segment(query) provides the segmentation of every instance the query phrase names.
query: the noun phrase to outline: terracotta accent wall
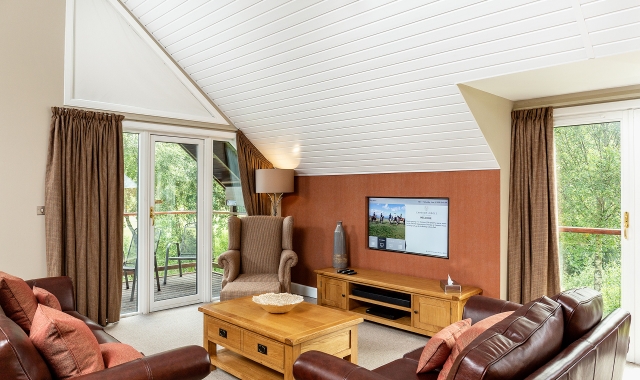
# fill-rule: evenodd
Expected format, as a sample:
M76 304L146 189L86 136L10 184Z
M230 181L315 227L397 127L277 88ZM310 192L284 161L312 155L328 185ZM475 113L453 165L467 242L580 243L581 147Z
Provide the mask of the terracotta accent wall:
M299 257L299 261L292 271L292 281L301 284L316 287L316 276L313 270L332 266L333 236L337 221L342 220L346 232L350 267L373 269L426 278L445 279L448 273L455 280L465 284L481 287L485 295L498 298L500 294L500 170L485 170L479 171L318 176L295 177L295 193L288 194L283 198L282 215L294 215L294 249ZM385 197L450 197L449 259L436 258L368 249L366 232L367 218L366 196Z

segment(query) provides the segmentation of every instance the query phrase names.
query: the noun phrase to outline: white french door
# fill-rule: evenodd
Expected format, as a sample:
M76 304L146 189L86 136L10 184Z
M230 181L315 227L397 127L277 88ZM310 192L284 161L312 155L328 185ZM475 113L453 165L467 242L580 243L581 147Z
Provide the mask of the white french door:
M123 124L125 139L125 256L125 275L123 289L123 314L145 313L212 300L212 267L214 257L212 224L213 225L214 196L226 192L223 186L214 184L214 146L233 143L235 139L235 133L218 131L169 126L125 120ZM213 288L219 288L217 275ZM216 212L224 213L217 204ZM227 187L238 185L224 182ZM216 203L224 203L224 199L217 199Z
M565 108L554 109L554 126L571 126L597 123L620 122L621 178L620 235L621 257L621 307L631 313L632 317L631 321L630 344L627 360L636 363L640 363L640 322L638 318L640 314L640 279L637 274L640 273L640 258L636 258L640 251L640 229L637 225L640 221L640 101L635 100Z
M149 218L147 218L148 232L147 246L152 247L147 261L152 262L151 267L147 266L149 278L153 292L149 294L150 311L154 311L179 306L202 302L204 293L203 280L206 275L204 268L210 267L211 256L205 254L203 235L207 234L203 217L204 183L204 170L203 166L204 140L198 139L150 134L149 186L148 201Z

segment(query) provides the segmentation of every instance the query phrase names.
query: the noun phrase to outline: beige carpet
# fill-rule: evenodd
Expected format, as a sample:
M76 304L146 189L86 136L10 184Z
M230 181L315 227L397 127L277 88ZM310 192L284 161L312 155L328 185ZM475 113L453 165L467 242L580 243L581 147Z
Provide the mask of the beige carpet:
M123 343L129 344L145 354L149 355L187 345L202 345L202 314L197 311L198 305L194 305L143 315L139 315L125 318L115 324L108 326L105 330ZM425 344L428 338L423 336L369 322L365 322L359 326L358 346L359 350L359 365L369 369L375 368L401 357L405 353ZM627 363L624 376L624 380L640 379L640 366ZM217 369L205 379L231 380L236 378Z

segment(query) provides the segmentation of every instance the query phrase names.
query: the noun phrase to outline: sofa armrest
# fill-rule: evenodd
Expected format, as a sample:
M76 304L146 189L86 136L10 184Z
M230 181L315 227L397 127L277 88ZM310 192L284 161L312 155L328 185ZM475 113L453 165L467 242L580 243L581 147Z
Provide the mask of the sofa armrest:
M223 289L227 283L235 280L239 274L241 262L240 263L241 258L239 250L229 250L222 253L218 258L218 263L220 267L224 269L223 278L221 285Z
M200 380L207 376L210 372L210 360L207 352L203 347L192 345L141 358L133 361L100 371L89 374L76 377L73 379L82 380L103 380L116 379L139 380L172 380L176 379L187 380Z
M464 307L462 319L472 318L472 325L490 316L504 312L510 311L514 311L521 307L522 305L513 302L477 295L469 298Z
M278 277L279 281L283 287L281 290L287 293L290 293L291 281L291 268L297 264L298 260L297 254L293 251L284 249L281 254L279 268L278 273Z
M381 375L358 366L350 362L322 352L316 351L309 351L300 355L293 365L293 374L295 379L300 380L390 380Z
M30 287L36 286L52 293L57 298L60 303L62 311L75 311L76 309L75 305L74 290L73 284L71 278L66 276L60 276L58 277L49 277L30 280L26 281Z

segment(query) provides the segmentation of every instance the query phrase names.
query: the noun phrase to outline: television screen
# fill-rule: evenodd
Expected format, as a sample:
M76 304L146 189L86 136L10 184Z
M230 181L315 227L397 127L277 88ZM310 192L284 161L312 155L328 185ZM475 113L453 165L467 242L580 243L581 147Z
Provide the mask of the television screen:
M396 198L368 197L368 229L368 248L373 249L445 258L449 258L449 229L448 225L449 213L449 198Z

